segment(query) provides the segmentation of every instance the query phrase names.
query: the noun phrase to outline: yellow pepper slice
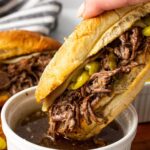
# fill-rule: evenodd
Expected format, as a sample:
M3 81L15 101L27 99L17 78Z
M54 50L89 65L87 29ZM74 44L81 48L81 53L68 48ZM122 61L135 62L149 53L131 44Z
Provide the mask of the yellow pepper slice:
M76 83L71 83L69 87L70 88L68 89L75 90L81 87L82 86L88 81L90 76L89 75L87 71L83 71L81 75L77 78Z
M72 82L76 82L78 77L80 76L83 71L83 69L81 69L77 72L76 73L71 80Z
M93 75L91 74L98 72L100 67L100 64L97 62L96 61L88 63L85 67L85 71L86 69L89 73L89 75Z
M142 32L144 36L150 36L150 26L148 26L144 28Z
M110 69L112 70L116 69L117 66L116 61L116 56L112 53L108 55L108 64Z
M6 149L6 142L1 136L0 138L0 150L2 150Z

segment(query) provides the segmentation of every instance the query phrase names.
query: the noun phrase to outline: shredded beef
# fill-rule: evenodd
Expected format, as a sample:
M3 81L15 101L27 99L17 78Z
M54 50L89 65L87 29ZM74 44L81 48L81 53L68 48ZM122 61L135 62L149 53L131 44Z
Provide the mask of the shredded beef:
M140 29L136 27L136 29L135 27L132 31L132 34L130 38L131 39L132 51L131 57L130 60L134 60L134 59L136 56L136 52L138 49L141 43L141 36L142 38L141 31L139 30Z
M120 43L121 41L120 45L114 48L114 53L121 59L123 60L121 61L120 62L121 65L126 65L135 59L136 55L136 52L140 45L141 45L142 41L141 29L138 27L133 28L131 31L126 32L119 37Z
M39 79L46 66L47 65L54 54L54 52L48 52L48 51L40 54L27 59L25 58L16 63L7 64L1 63L0 65L1 69L0 74L0 89L1 91L5 90L9 91L10 95L12 95L22 90L32 86L37 85Z
M72 90L66 89L64 93L59 97L55 101L55 102L49 110L49 118L50 118L49 122L50 126L48 133L53 136L57 134L57 130L62 122L64 125L63 132L70 132L74 129L80 127L81 118L84 118L86 120L87 124L91 124L92 121L96 122L100 124L106 119L108 118L104 118L103 114L98 114L100 115L95 114L93 109L100 100L104 96L111 94L113 87L113 83L118 75L126 74L130 72L132 68L142 64L135 61L138 54L139 56L142 51L145 51L145 55L147 50L150 46L150 42L149 38L146 39L141 33L141 28L135 27L130 30L124 33L116 40L102 50L101 51L103 58L98 58L99 63L100 61L101 68L98 72L93 74L90 78L88 82L80 88L76 90ZM116 68L112 70L109 66L109 62L108 56L111 54L115 55Z
M9 81L8 74L6 72L0 71L0 80L1 78L0 83L0 90L3 89L7 88L10 84L10 79Z
M87 90L89 94L92 93L100 93L100 92L104 93L111 92L111 89L107 89L109 88L107 87L109 82L110 82L112 76L113 76L119 72L120 70L120 68L117 69L112 71L103 71L93 74L90 79L90 82L92 82L92 84L87 86L88 90Z

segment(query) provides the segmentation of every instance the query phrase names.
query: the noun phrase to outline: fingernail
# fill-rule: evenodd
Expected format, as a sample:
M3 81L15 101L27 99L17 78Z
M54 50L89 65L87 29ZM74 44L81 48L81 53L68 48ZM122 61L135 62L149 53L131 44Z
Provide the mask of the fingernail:
M77 17L82 17L85 9L85 3L82 3L78 10L77 15Z

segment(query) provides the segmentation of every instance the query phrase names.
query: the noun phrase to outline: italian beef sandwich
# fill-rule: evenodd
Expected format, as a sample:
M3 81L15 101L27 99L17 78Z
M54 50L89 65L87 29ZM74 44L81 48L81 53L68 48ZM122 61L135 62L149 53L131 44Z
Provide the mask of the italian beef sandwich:
M37 85L39 78L41 75L45 67L49 62L52 57L61 44L57 41L51 38L43 36L39 34L33 32L20 30L14 30L10 31L4 31L0 32L0 106L2 106L7 99L14 94L22 90L32 86Z
M80 140L84 140L97 134L123 111L131 103L142 88L146 79L150 76L150 14L150 2L119 9L107 12L95 18L84 20L79 24L71 35L67 38L65 42L60 48L46 68L40 79L40 81L36 90L36 96L37 102L41 102L43 104L42 111L48 111L49 117L49 127L48 134L54 137L60 135L69 138Z

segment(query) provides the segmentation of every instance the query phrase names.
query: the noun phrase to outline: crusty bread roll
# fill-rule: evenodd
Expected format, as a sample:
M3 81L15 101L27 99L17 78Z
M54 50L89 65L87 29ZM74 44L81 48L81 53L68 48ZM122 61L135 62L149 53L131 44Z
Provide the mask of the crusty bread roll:
M46 111L53 105L55 101L65 90L68 86L71 80L77 71L90 61L90 59L98 53L100 53L102 49L117 38L123 33L131 28L135 23L143 17L150 13L150 2L137 5L119 9L107 12L95 18L84 20L78 25L73 33L67 38L65 42L61 47L52 60L48 65L43 73L35 93L37 102L42 102ZM119 115L124 109L128 107L131 102L132 102L143 86L145 81L150 75L150 53L147 53L146 58L145 57L146 62L144 66L138 66L132 69L130 73L124 76L115 83L115 90L110 94L114 95L111 98L107 96L102 98L94 109L95 113L101 112L101 106L103 102L110 101L103 109L103 119L101 125L94 121L89 125L83 117L80 121L81 127L77 128L71 132L64 132L64 124L62 123L57 126L57 134L61 134L68 137L80 140L86 139L94 135L99 133L102 129ZM143 59L144 54L141 56L137 56L138 61ZM121 87L123 92L117 93L117 90Z
M55 50L59 48L61 44L57 41L49 37L47 37L40 35L40 34L28 31L20 30L12 30L8 31L1 31L0 34L0 60L2 60L18 56L32 53L37 52L39 52L47 50Z

